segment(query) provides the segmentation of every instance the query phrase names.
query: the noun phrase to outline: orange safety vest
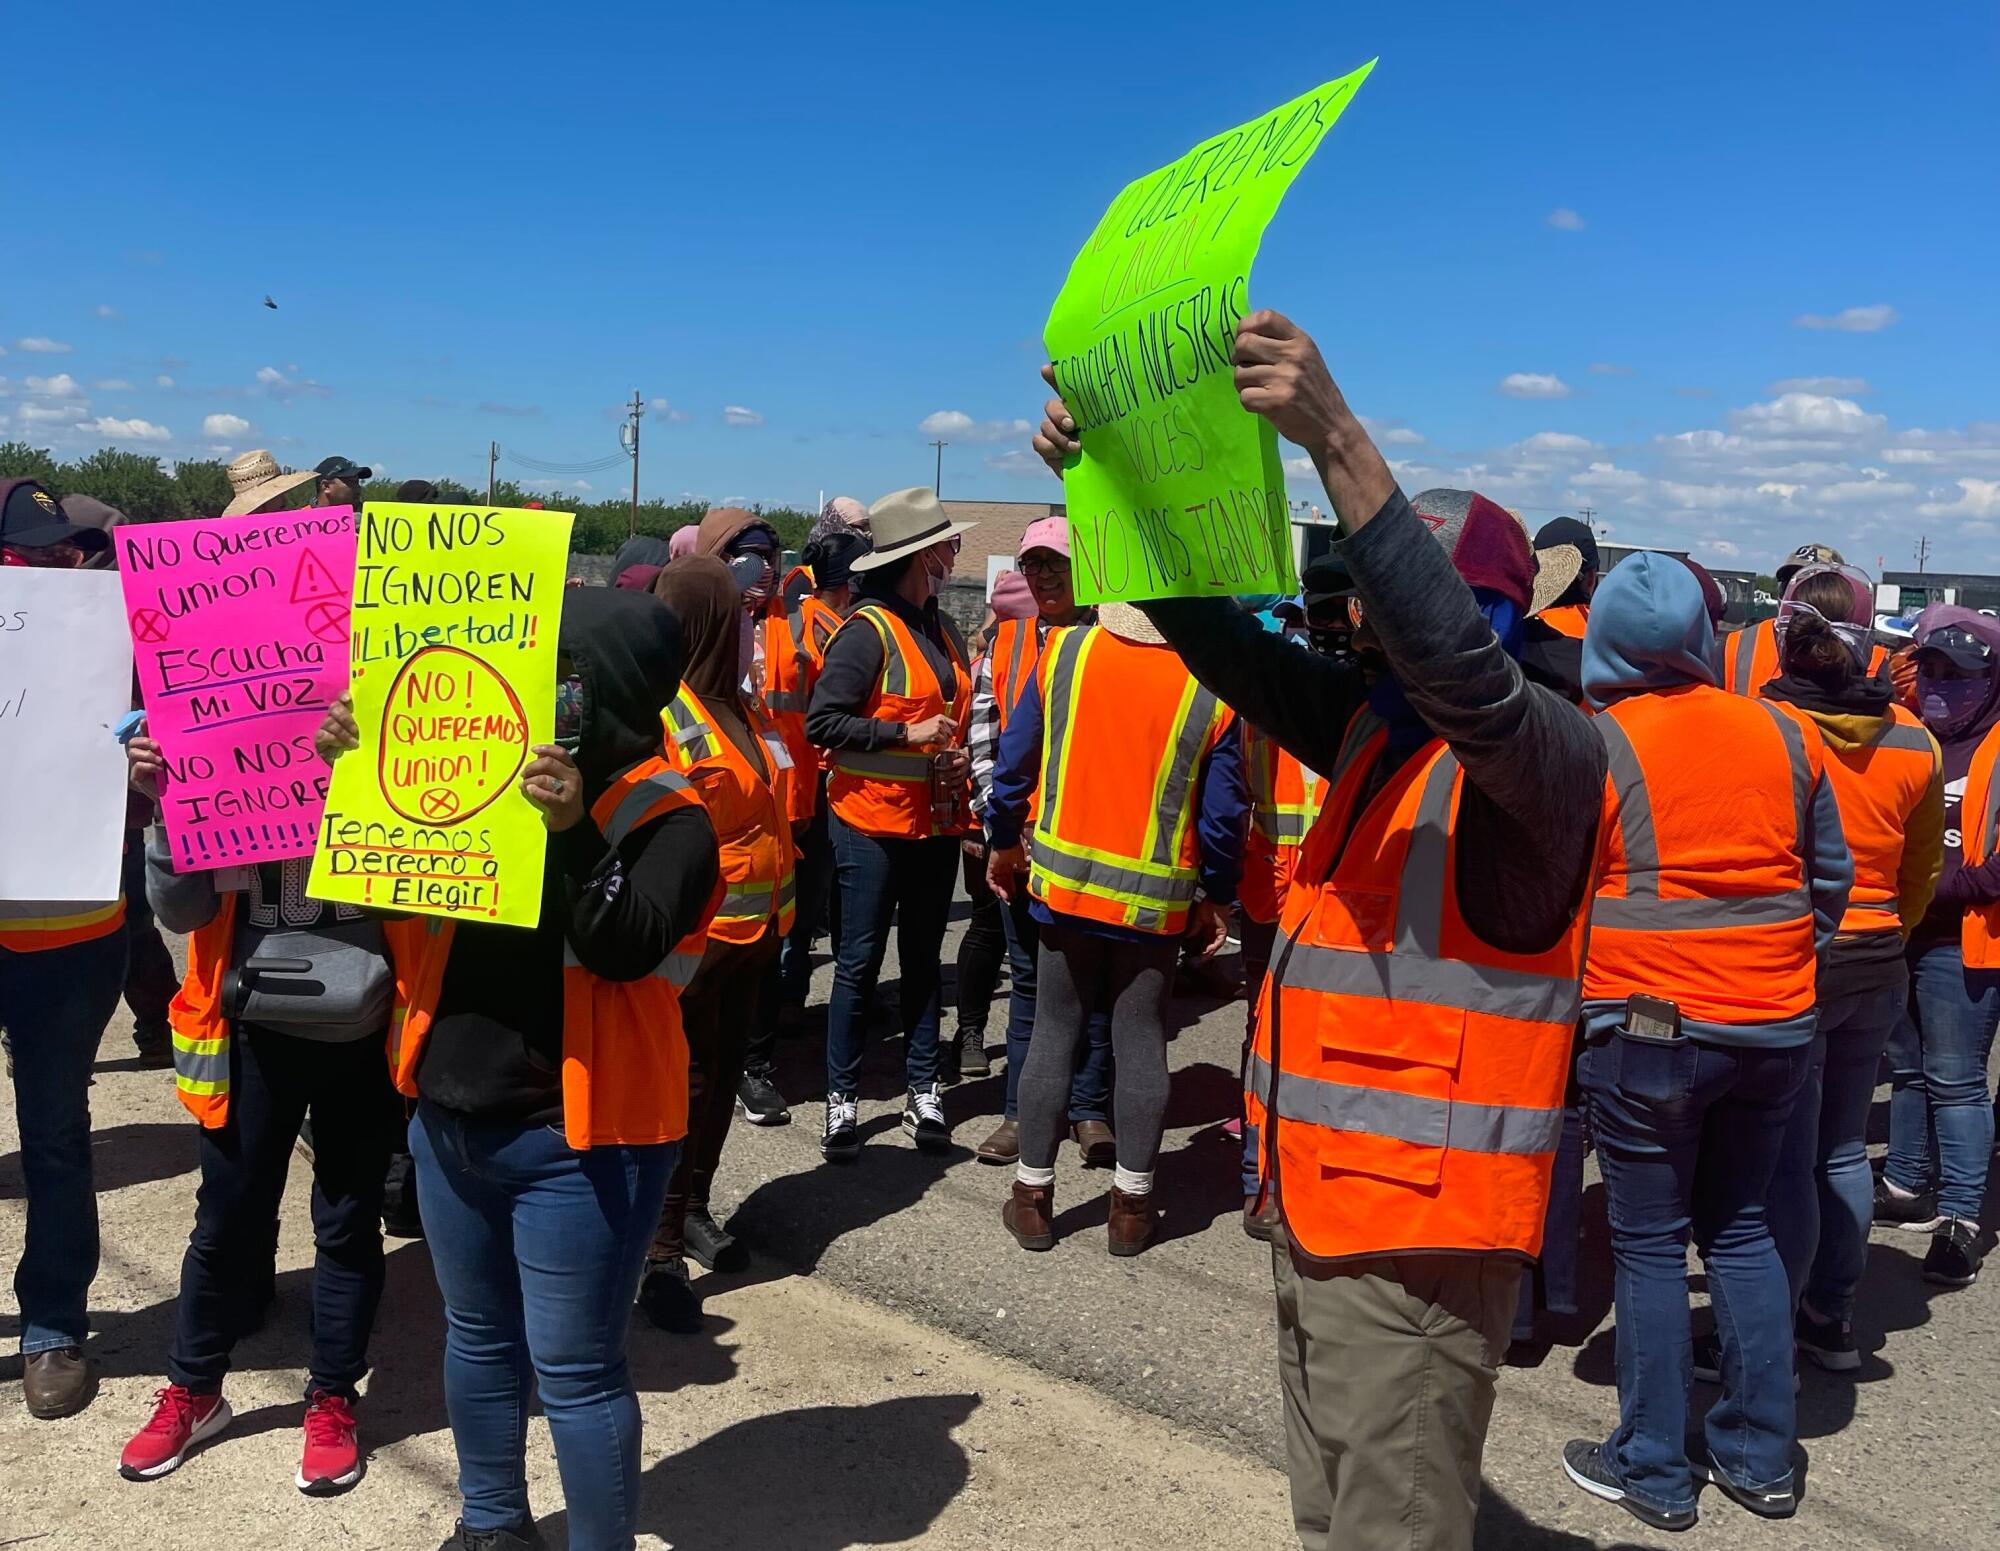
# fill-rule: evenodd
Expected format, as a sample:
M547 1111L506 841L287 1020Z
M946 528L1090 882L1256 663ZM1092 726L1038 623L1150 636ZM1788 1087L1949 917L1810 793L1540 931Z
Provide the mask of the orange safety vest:
M794 847L785 796L798 777L785 741L773 719L751 698L743 702L750 727L762 750L761 769L736 746L693 690L685 685L663 712L666 760L693 784L716 830L725 894L708 932L711 938L732 944L757 942L775 917L779 935L790 933L795 913Z
M1916 716L1898 706L1891 706L1892 722L1874 743L1848 750L1827 746L1825 769L1840 812L1843 832L1853 858L1855 879L1840 931L1853 934L1902 930L1898 885L1908 822L1941 770L1941 753L1935 740Z
M706 945L706 926L724 894L719 878L701 925L683 939L651 974L632 981L607 981L586 971L567 942L564 947L562 1084L565 1139L574 1150L600 1145L652 1145L682 1139L687 1125L689 1055L678 998L700 964ZM440 993L455 923L438 917L412 917L384 924L398 972L398 1007L390 1025L389 1062L399 1091L417 1097L417 1070ZM701 802L688 782L658 756L625 773L592 805L591 816L613 847L638 827L677 808Z
M996 630L988 654L999 729L1004 734L1025 687L1036 678L1042 652L1042 630L1039 618L1002 620Z
M1960 811L1960 845L1964 867L1978 867L1993 856L2000 833L2000 783L1995 782L1995 766L2000 760L2000 726L1996 726L1981 742L1970 763ZM1967 911L1962 919L1961 940L1965 968L1983 970L2000 969L2000 901Z
M1587 1002L1619 1001L1638 993L1672 1000L1689 1020L1720 1025L1753 1025L1804 1016L1816 1002L1816 943L1807 859L1812 799L1824 767L1824 745L1812 721L1789 707L1700 685L1624 698L1595 719L1610 757L1603 810L1607 858L1591 911L1591 942L1583 989Z
M1251 802L1250 825L1246 838L1238 901L1249 920L1265 924L1277 923L1299 851L1317 813L1324 788L1319 776L1247 722L1243 722L1246 782Z
M883 838L927 838L938 834L932 811L930 750L885 746L874 750L838 749L830 751L829 803L843 822L861 833ZM963 653L949 629L945 632L954 681L949 702L928 657L896 612L877 603L864 603L843 624L842 629L870 628L881 638L883 664L876 684L857 714L888 723L911 724L947 714L958 724L954 744L962 742L972 686Z
M103 938L124 928L126 905L122 893L117 899L105 904L92 904L16 902L0 903L0 950L22 953L47 951Z
M1737 695L1756 696L1764 684L1779 676L1781 670L1774 617L1723 636L1723 664L1722 687ZM1869 675L1878 673L1890 654L1882 644L1872 646L1868 667Z
M1225 734L1232 713L1213 694L1194 680L1171 647L1132 644L1095 625L1053 631L1038 669L1044 719L1038 806L1031 849L1029 894L1061 914L1162 935L1183 932L1197 891L1199 860L1196 811L1199 765Z
M1588 604L1570 604L1547 608L1535 617L1562 636L1580 641L1586 633L1589 610Z
M1478 938L1463 918L1453 857L1463 781L1457 759L1441 740L1425 744L1361 801L1388 738L1378 719L1364 710L1350 722L1320 815L1307 836L1283 906L1280 945L1264 988L1247 1076L1246 1107L1267 1189L1273 1187L1293 1246L1319 1260L1427 1251L1539 1253L1578 1012L1588 914L1580 909L1557 943L1541 953L1507 953Z
M799 778L787 784L787 820L796 823L810 820L816 812L820 755L806 736L805 723L812 692L824 660L825 648L843 620L834 608L809 594L787 609L782 591L765 614L763 629L764 657L762 679L764 706L776 722Z

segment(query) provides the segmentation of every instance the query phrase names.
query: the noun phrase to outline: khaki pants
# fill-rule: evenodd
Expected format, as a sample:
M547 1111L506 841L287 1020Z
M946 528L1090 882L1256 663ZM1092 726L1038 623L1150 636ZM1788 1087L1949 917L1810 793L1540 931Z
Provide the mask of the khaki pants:
M1273 1257L1290 1485L1296 1528L1306 1551L1470 1551L1479 1493L1481 1456L1492 1409L1498 1365L1508 1345L1522 1265L1514 1256L1417 1254L1343 1261L1329 1267L1295 1262L1282 1238Z

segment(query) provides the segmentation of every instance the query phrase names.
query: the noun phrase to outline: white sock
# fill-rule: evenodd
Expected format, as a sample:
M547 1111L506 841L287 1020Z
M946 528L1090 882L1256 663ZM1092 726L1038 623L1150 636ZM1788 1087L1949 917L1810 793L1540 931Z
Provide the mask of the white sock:
M1033 1187L1047 1187L1052 1186L1055 1176L1054 1166L1038 1169L1017 1161L1016 1178L1019 1183Z
M1885 1176L1883 1182L1892 1198L1905 1201L1916 1199L1916 1193L1905 1189Z
M1150 1195L1153 1187L1153 1171L1139 1172L1129 1170L1120 1164L1114 1167L1114 1188L1129 1196L1139 1196Z

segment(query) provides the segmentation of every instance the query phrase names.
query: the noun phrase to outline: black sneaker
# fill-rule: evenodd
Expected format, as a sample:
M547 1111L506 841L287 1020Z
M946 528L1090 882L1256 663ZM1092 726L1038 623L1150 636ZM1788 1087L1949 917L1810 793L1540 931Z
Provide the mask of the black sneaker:
M403 1240L421 1240L426 1236L415 1191L411 1189L401 1193L396 1199L385 1202L382 1220L382 1230L385 1237Z
M1923 1277L1927 1282L1948 1287L1968 1287L1977 1280L1982 1258L1978 1244L1978 1226L1964 1219L1946 1219L1935 1232L1922 1268Z
M853 1093L829 1093L827 1097L825 1123L822 1142L823 1157L828 1161L841 1162L852 1161L859 1156L858 1113L856 1097Z
M1587 1492L1621 1506L1643 1523L1664 1531L1677 1532L1692 1529L1697 1521L1697 1511L1693 1506L1683 1509L1662 1509L1626 1492L1603 1460L1599 1444L1586 1440L1572 1440L1564 1446L1562 1457L1563 1468L1573 1482Z
M1731 1480L1710 1455L1705 1463L1691 1459L1691 1467L1697 1478L1706 1480L1748 1511L1766 1519L1782 1519L1792 1517L1797 1510L1797 1497L1794 1488L1788 1484L1781 1490L1749 1490L1741 1487Z
M1874 1186L1873 1219L1876 1223L1890 1225L1912 1232L1931 1232L1941 1226L1944 1220L1937 1211L1934 1195L1927 1191L1909 1197L1893 1191L1885 1177L1878 1177Z
M453 1534L438 1551L544 1551L546 1543L532 1519L512 1528L487 1531L477 1531L466 1528L460 1520Z
M742 1245L716 1221L707 1207L690 1206L684 1216L684 1237L688 1256L706 1269L719 1272L735 1272L748 1268L748 1255Z
M703 1323L700 1300L692 1289L685 1260L649 1261L645 1269L637 1300L639 1306L650 1322L663 1331L679 1334L695 1334L701 1331Z
M765 1072L746 1072L740 1080L737 1101L739 1109L748 1123L759 1126L774 1127L790 1124L792 1115L770 1074Z
M934 1082L927 1086L910 1090L902 1117L903 1129L910 1133L919 1148L929 1151L945 1151L951 1146L951 1134L944 1113L941 1084Z
M1851 1322L1823 1318L1802 1301L1795 1321L1795 1335L1798 1348L1821 1367L1831 1372L1852 1372L1861 1366L1861 1358L1855 1344Z
M957 1073L961 1080L984 1078L991 1074L991 1064L986 1051L984 1030L967 1027L961 1029L955 1042L958 1047Z

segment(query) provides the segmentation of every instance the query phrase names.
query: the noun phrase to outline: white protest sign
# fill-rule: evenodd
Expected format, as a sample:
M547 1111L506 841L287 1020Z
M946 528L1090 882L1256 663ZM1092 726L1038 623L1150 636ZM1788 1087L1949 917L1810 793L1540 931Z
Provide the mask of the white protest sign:
M0 567L0 901L109 902L118 896L127 791L125 758L113 731L131 706L132 657L120 579L116 572Z

